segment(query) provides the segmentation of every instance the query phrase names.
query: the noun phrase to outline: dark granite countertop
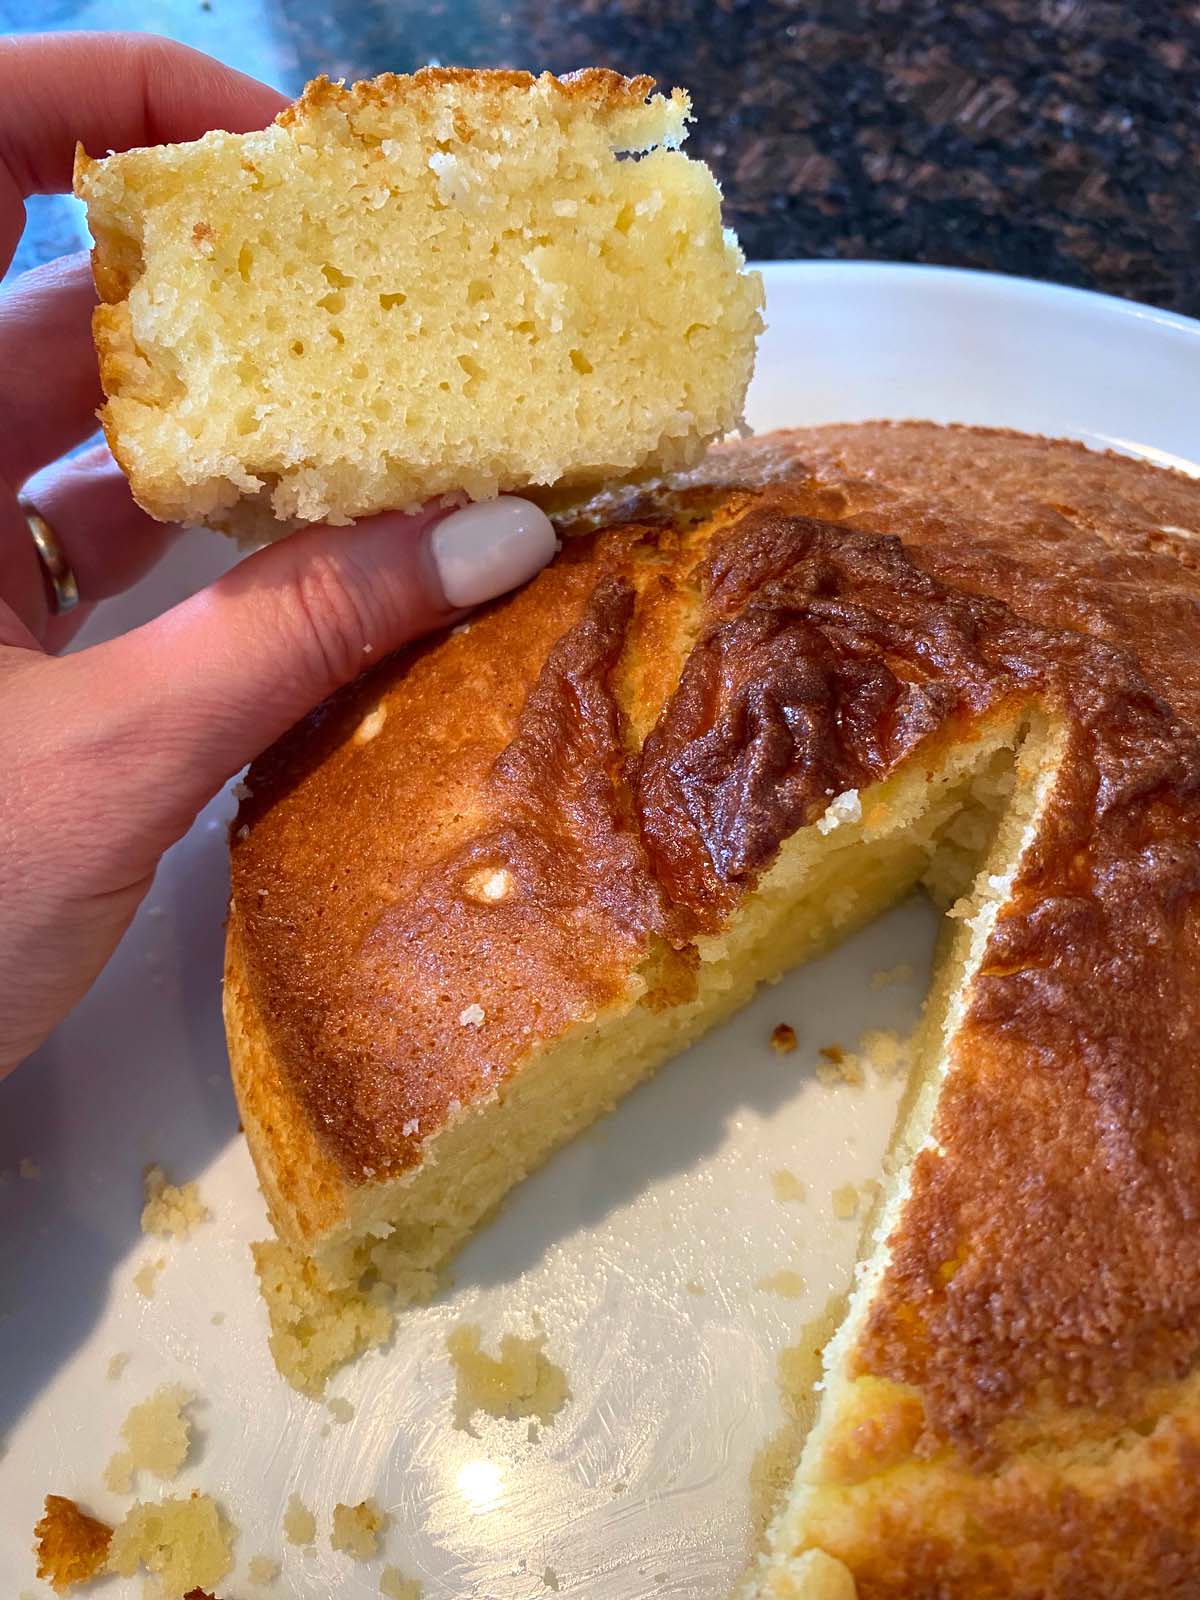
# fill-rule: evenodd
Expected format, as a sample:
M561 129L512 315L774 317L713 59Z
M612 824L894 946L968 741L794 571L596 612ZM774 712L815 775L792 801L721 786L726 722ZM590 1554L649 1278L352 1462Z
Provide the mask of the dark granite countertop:
M582 0L572 5L532 0L6 0L0 0L0 26L9 32L68 27L141 27L169 33L294 92L319 70L348 78L428 63L568 68L597 63L689 87L698 117L690 148L710 161L724 186L729 217L750 256L896 259L964 265L1082 285L1200 316L1200 7L1195 0L762 0ZM19 263L23 267L78 243L80 222L68 202L35 203Z

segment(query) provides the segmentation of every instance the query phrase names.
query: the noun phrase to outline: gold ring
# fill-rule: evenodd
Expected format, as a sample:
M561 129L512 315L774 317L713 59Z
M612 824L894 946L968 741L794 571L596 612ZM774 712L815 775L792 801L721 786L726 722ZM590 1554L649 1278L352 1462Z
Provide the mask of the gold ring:
M52 594L52 609L55 614L64 614L72 610L79 602L79 590L75 575L50 525L31 503L23 499L19 503Z

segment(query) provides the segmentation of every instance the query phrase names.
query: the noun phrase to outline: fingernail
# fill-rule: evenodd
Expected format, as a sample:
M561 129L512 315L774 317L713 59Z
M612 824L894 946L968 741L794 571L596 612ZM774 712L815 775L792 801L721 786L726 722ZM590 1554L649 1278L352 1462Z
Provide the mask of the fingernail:
M515 588L545 566L557 550L557 538L550 520L540 508L528 501L513 496L471 504L438 521L429 536L429 549L447 602L453 607L473 606Z

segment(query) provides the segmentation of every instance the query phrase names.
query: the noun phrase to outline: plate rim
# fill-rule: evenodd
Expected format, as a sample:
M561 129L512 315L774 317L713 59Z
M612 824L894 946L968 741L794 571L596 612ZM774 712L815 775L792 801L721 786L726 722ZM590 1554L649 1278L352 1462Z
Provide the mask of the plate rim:
M878 261L864 258L836 259L779 258L747 260L747 266L766 275L825 277L849 273L882 281L961 285L984 294L1017 299L1056 299L1066 306L1091 308L1129 320L1169 329L1200 339L1200 319L1104 291L975 267L913 262Z

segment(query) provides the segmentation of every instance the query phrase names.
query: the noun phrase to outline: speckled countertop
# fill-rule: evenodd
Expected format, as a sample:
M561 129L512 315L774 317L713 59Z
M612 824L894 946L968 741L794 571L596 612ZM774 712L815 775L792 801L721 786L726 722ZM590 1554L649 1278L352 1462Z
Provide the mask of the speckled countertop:
M0 0L0 28L10 32L44 28L145 28L179 37L293 92L318 70L350 78L425 64L517 65L558 71L598 63L689 87L698 116L690 148L710 161L724 186L729 217L750 256L896 259L964 265L1082 285L1200 316L1200 4L1195 0L724 0L706 4L681 0L355 0ZM79 219L63 202L35 204L19 264L25 267L78 242Z

